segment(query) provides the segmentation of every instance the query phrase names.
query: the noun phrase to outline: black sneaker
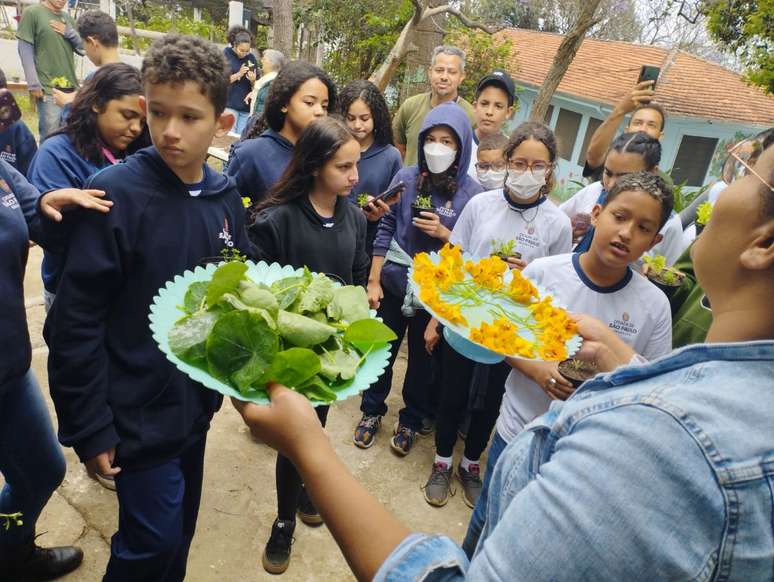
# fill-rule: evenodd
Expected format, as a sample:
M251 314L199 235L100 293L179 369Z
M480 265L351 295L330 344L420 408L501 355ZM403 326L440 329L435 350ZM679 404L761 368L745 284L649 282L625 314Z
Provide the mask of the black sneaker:
M53 580L63 576L73 571L79 567L83 559L83 553L80 548L72 546L45 548L37 546L32 540L22 546L16 548L13 553L6 556L0 555L0 580L11 580L19 582Z
M290 562L291 546L293 542L293 535L295 527L295 521L276 519L273 524L271 534L264 551L262 558L262 564L264 569L271 574L283 574L287 569Z
M302 489L299 499L297 514L303 523L312 527L321 525L324 521L308 495L305 488Z
M417 432L418 436L425 437L431 435L435 429L435 420L431 418L423 418L421 428Z
M375 436L381 425L382 416L378 415L370 415L364 413L354 431L353 440L354 444L360 448L366 449L372 446L375 440Z
M474 508L479 497L483 486L480 476L480 464L470 464L468 472L459 465L457 475L462 485L463 491L463 500L470 508Z

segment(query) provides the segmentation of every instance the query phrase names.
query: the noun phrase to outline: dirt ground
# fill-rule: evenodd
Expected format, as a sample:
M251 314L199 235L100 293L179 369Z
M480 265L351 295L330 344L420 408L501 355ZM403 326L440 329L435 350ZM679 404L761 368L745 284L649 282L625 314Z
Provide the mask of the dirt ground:
M263 571L259 561L276 512L274 470L275 453L267 447L255 443L233 408L227 402L215 417L209 436L206 457L205 482L197 531L190 553L187 580L194 582L246 582L276 578ZM402 403L400 393L406 362L403 352L397 361L389 412L374 447L364 451L352 445L352 430L359 417L359 399L355 398L333 406L328 421L328 432L339 455L361 483L401 520L413 530L444 533L461 543L471 512L458 492L443 509L431 507L424 500L420 489L429 473L434 453L432 438L420 439L409 456L400 459L390 451L388 437ZM117 504L114 494L90 480L71 449L66 449L67 475L40 518L37 532L48 532L38 540L41 545L78 544L85 550L85 561L77 571L62 579L68 582L95 582L101 580L109 555L109 543L117 522ZM290 581L353 580L346 563L325 526L313 530L298 521L291 564L283 579ZM55 422L53 406L48 395L46 368L47 349L41 336L44 315L39 266L42 252L36 247L31 250L26 283L27 312L33 347L33 369L42 387ZM460 442L454 457L460 459Z

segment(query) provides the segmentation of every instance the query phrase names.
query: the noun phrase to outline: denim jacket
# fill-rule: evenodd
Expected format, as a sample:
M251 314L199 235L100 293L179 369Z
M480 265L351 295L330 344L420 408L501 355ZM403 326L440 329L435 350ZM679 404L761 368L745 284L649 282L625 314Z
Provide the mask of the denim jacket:
M389 580L634 581L674 580L753 581L774 579L774 340L744 343L691 345L644 365L627 366L588 381L566 402L554 402L549 411L529 424L504 450L492 476L484 529L472 561L468 562L460 547L447 537L411 534L391 554L377 573L376 580Z

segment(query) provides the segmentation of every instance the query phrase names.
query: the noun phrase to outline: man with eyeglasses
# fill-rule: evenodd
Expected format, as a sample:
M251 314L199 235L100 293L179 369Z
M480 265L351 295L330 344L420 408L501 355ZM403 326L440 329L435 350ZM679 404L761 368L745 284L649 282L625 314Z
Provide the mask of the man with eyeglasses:
M418 158L417 153L418 135L423 122L428 112L439 104L446 102L456 102L466 113L472 124L476 123L472 105L458 94L458 90L465 77L465 53L459 48L445 45L434 48L430 67L428 71L431 88L430 92L418 94L405 100L395 115L393 121L393 129L395 145L403 156L404 166L416 165Z

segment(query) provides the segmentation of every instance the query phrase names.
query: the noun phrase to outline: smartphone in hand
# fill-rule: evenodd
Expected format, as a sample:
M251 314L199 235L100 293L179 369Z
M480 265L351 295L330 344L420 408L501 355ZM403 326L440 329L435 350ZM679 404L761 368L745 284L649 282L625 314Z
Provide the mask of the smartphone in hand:
M643 65L641 68L639 76L637 83L641 83L645 81L653 81L651 89L655 90L656 86L660 73L660 68L655 66Z

